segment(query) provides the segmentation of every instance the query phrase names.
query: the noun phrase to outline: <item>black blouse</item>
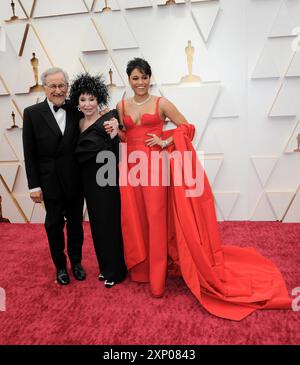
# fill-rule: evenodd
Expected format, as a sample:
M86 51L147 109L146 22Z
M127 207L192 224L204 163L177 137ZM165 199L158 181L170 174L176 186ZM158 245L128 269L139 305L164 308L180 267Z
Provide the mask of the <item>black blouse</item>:
M107 134L104 128L103 123L109 120L114 117L114 118L118 119L118 113L116 109L114 109L103 115L98 119L91 125L80 134L75 152L79 163L84 163L92 158L96 158L98 152L106 150L113 151L118 159L118 154L119 140L117 136L111 139L109 134Z

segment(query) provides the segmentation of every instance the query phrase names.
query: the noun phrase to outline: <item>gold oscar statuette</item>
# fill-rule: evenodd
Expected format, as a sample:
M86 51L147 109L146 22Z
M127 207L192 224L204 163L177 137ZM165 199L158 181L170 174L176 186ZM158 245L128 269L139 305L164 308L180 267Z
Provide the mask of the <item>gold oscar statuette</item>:
M34 77L35 81L35 85L31 87L30 86L29 92L39 92L44 91L44 87L43 86L38 84L38 80L39 78L38 73L38 69L39 61L37 57L36 59L36 54L34 53L32 53L32 57L30 61L33 69Z
M113 83L112 80L113 72L111 68L109 69L109 73L110 83L107 85L110 87L114 87L117 85Z
M101 12L108 12L112 10L110 7L109 8L107 2L108 4L108 0L105 0L105 5Z
M10 19L5 22L11 22L16 20L19 19L18 16L15 15L15 4L13 0L12 0L10 5L11 5L13 15L12 15Z
M11 127L7 128L7 130L11 130L15 128L20 128L16 125L15 120L15 115L14 111L12 111L11 116L12 116L13 124L12 123Z
M2 198L0 195L0 223L10 223L9 219L3 217L2 214Z
M188 75L185 76L181 78L181 82L184 83L201 82L201 80L200 76L194 75L192 74L192 70L194 53L195 49L194 48L192 45L191 40L188 40L188 44L185 48L185 52L187 57Z
M165 5L169 5L176 4L176 1L174 0L167 0L165 3Z
M297 149L294 150L294 152L300 152L300 134L298 134L297 137Z

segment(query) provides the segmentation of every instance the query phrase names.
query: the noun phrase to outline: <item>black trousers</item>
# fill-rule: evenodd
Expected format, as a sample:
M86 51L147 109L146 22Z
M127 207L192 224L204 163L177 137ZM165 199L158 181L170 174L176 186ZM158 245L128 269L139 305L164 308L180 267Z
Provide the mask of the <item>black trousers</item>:
M72 266L77 263L80 263L82 258L83 232L82 222L83 218L83 195L72 197L63 197L56 199L52 199L44 198L44 202L46 210L45 227L47 233L50 249L52 259L56 268L65 268L67 260L66 261L65 247L64 228L66 224L67 242L67 250L69 259Z
M125 278L127 271L124 259L122 232L121 233L120 192L118 186L108 186L100 187L96 181L96 173L100 166L96 163L94 158L81 165L81 173L84 189L84 193L88 211L91 230L96 255L99 266L99 270L106 280L111 281L120 282Z

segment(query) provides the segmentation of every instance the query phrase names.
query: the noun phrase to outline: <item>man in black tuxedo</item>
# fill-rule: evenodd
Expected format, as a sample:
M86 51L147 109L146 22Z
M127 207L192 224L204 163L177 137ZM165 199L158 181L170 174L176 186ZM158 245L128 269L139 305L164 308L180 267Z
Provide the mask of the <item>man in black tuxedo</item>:
M74 152L79 134L79 123L80 115L79 111L66 101L68 86L68 76L61 68L51 68L42 74L41 79L45 89L46 99L42 102L28 107L24 110L23 123L23 143L26 172L31 199L36 203L44 202L46 212L45 227L47 234L52 258L57 271L57 282L63 285L69 284L70 280L67 269L67 262L65 252L64 226L66 221L67 243L68 255L74 276L78 280L85 280L86 274L81 264L83 237L82 218L83 212L83 196L77 163Z

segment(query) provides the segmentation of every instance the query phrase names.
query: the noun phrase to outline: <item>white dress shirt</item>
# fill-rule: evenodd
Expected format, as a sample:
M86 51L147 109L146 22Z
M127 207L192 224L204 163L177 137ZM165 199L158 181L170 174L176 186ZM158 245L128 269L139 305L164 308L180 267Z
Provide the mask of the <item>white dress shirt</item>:
M60 108L56 113L53 108L54 104L47 99L48 104L60 129L62 133L63 134L64 134L66 123L66 111L62 108Z

